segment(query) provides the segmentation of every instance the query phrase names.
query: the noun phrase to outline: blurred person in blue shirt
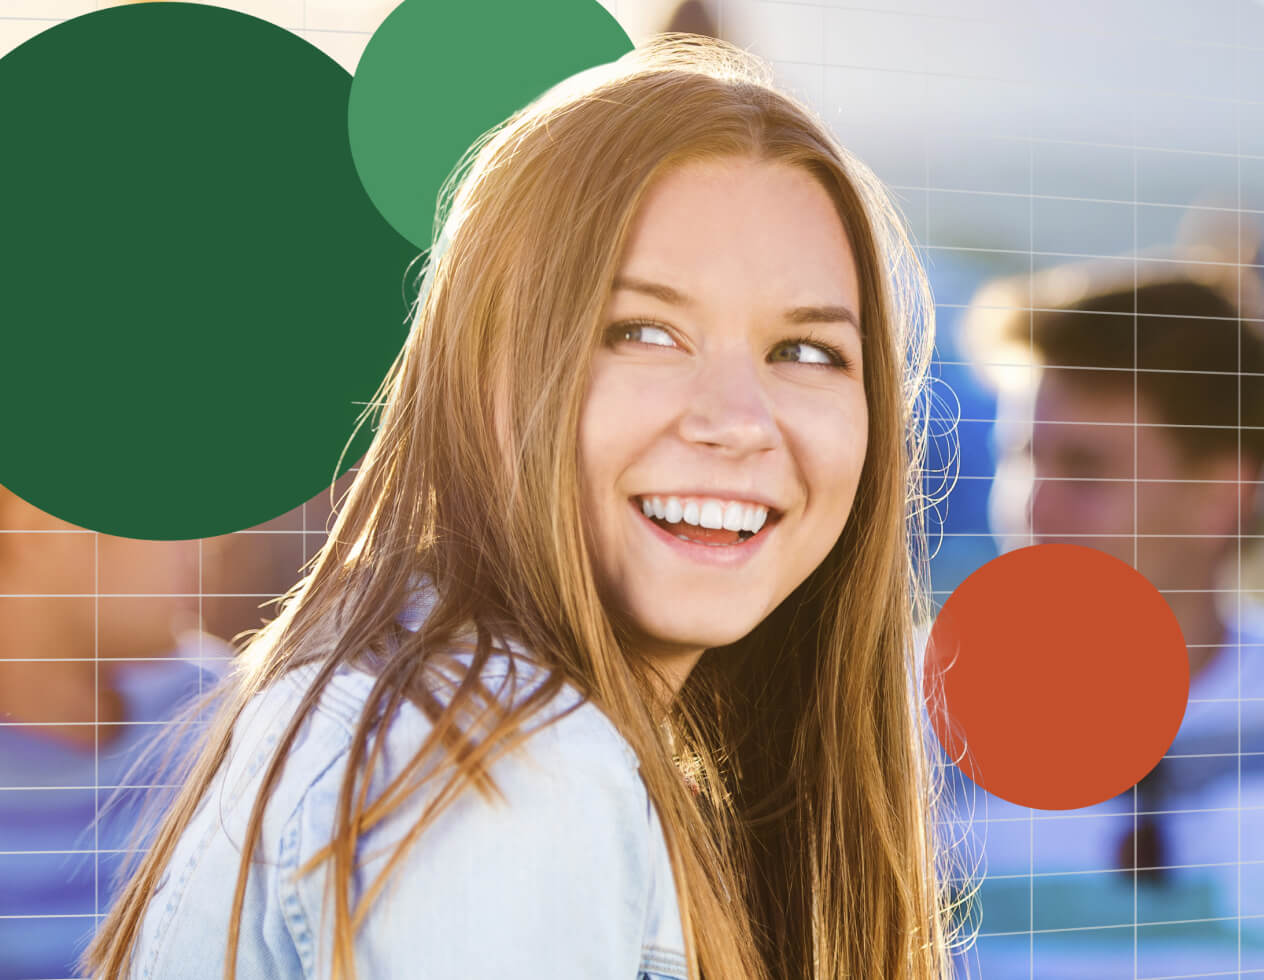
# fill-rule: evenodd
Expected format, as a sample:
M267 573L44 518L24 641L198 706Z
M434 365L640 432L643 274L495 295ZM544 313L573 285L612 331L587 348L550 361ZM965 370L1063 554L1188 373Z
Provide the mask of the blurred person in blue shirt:
M965 849L984 877L973 911L981 930L977 946L959 964L961 975L990 977L1150 977L1264 968L1264 644L1264 617L1239 583L1240 556L1260 515L1260 473L1264 450L1264 325L1243 310L1254 309L1259 285L1228 263L1184 262L1170 255L1161 261L1085 263L986 285L975 297L963 325L976 362L1000 391L995 440L998 462L990 500L990 522L1003 550L1056 541L1097 548L1135 567L1160 591L1178 619L1190 653L1190 698L1180 731L1164 759L1135 789L1099 805L1068 811L1029 810L999 799L961 779L956 789L972 812L974 842Z
M139 788L152 778L152 768L128 774L151 735L159 734L177 709L210 683L230 651L222 642L198 631L198 541L143 541L93 534L50 516L0 486L0 798L0 979L7 980L76 976L74 964L111 897L114 872L138 816ZM117 787L126 784L113 806L105 807Z

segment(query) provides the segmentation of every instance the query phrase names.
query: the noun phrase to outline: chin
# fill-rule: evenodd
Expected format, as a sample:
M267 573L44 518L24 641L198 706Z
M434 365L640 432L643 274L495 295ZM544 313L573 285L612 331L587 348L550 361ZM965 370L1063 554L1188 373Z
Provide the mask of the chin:
M725 622L697 623L650 623L645 631L653 645L665 648L692 649L707 649L726 646L744 638L758 625L758 621L734 623L730 620Z

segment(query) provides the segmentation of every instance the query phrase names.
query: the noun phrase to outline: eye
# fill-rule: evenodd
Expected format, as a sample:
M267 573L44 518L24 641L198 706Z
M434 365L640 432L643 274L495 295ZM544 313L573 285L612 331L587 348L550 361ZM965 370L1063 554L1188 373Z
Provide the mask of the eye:
M625 341L666 347L675 346L670 334L664 327L649 321L624 321L610 327L606 335L607 344Z
M1070 479L1097 479L1106 471L1102 460L1097 454L1083 450L1068 450L1060 460L1064 477Z
M849 359L836 347L823 341L808 337L801 337L787 340L778 345L775 350L792 352L792 356L788 358L774 356L774 360L788 360L792 363L809 363L834 368L845 369L851 366Z

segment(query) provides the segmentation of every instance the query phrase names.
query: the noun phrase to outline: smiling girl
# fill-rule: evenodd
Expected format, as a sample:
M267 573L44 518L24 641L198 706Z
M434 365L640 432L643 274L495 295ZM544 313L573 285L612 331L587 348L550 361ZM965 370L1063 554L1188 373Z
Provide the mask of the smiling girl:
M930 341L924 281L899 223L878 184L802 106L771 88L763 65L723 43L670 35L560 86L513 118L485 141L449 206L444 241L407 343L384 386L377 435L325 548L275 620L245 652L199 758L87 958L96 976L452 978L945 978L943 899L911 643L921 572L919 405Z

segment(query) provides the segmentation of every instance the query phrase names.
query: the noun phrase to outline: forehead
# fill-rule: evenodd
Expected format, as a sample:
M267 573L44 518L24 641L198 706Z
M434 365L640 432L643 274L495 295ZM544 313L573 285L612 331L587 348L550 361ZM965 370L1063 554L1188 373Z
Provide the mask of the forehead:
M1146 398L1138 392L1134 401L1132 373L1123 371L1045 368L1040 371L1033 406L1033 421L1041 422L1086 423L1070 427L1076 430L1090 428L1089 423L1111 423L1115 425L1127 425L1157 421Z
M1132 373L1125 371L1096 371L1045 368L1041 372L1034 395L1031 435L1033 450L1039 458L1049 454L1089 452L1101 458L1115 459L1130 466L1135 455L1146 471L1159 464L1177 466L1182 459L1177 442L1149 398L1139 391L1134 394Z
M622 270L644 278L675 282L684 275L698 291L722 284L731 289L734 283L766 289L856 290L856 274L852 250L833 198L817 178L801 167L743 157L722 157L683 164L667 171L648 188L632 224L622 258Z

